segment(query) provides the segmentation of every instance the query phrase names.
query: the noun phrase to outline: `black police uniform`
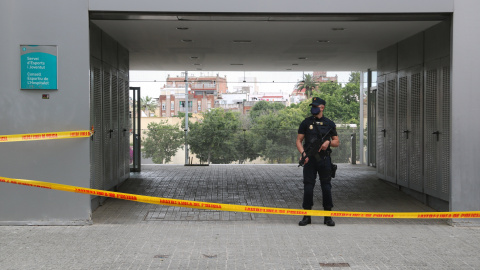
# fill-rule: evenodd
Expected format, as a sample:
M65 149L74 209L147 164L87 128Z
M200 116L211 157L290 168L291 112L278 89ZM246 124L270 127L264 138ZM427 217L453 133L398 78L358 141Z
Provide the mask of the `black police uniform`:
M304 167L303 171L304 185L304 195L302 208L311 210L313 205L313 192L316 181L317 173L318 173L320 180L322 192L323 206L324 210L331 210L333 206L331 191L331 160L330 155L331 151L330 146L326 150L322 150L314 157L309 159L308 163ZM298 134L304 134L304 149L307 149L310 144L326 135L325 140L330 140L334 136L338 136L336 130L336 126L334 122L325 117L318 119L312 116L305 119L300 125L298 130Z

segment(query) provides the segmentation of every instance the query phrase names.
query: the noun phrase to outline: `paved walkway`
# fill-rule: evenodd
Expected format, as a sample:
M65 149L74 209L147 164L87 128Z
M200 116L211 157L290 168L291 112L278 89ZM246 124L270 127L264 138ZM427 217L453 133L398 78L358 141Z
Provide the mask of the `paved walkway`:
M480 269L480 228L470 227L452 227L444 220L422 220L334 218L337 225L333 228L323 225L323 217L313 217L313 224L303 227L298 226L299 216L292 216L223 212L153 205L113 199L109 199L93 213L93 226L0 226L0 269ZM300 208L303 193L302 170L295 165L220 165L187 167L183 166L166 165L162 166L144 166L142 173L133 174L120 188L121 192L180 199L285 208ZM353 211L404 212L434 211L375 177L373 168L357 165L340 164L333 186L335 210ZM321 193L318 185L315 194L315 209L321 209Z

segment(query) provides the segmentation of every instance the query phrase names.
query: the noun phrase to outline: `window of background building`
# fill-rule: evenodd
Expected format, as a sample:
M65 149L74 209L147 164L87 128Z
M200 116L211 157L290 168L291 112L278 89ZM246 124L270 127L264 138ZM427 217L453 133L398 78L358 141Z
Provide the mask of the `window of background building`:
M165 111L166 109L166 105L163 101L162 103L162 111Z
M174 101L171 101L171 111L174 111L175 110L174 105Z

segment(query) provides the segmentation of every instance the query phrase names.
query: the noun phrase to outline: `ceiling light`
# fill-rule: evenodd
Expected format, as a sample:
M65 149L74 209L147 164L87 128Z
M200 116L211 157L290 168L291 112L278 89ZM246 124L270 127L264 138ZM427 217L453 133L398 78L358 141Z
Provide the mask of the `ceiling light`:
M291 64L294 66L298 66L300 64L293 63L295 64Z
M338 28L332 28L333 31L343 31L347 29L345 28L340 27Z
M306 60L308 58L306 57L300 57L297 59L302 60Z
M175 29L180 30L187 30L190 28L186 27L178 27Z
M198 59L198 56L192 56L189 58L194 59Z
M199 71L203 69L199 68L195 69L198 70L199 70Z
M318 43L328 43L331 41L329 40L317 40Z
M249 40L233 40L233 43L250 43L253 41Z
M196 63L192 64L195 66L200 66L202 64Z
M184 39L180 41L188 43L190 42L193 42L193 40L188 39Z
M244 64L235 63L233 63L229 65L239 66L242 66Z
M290 71L293 69L288 68L285 70Z

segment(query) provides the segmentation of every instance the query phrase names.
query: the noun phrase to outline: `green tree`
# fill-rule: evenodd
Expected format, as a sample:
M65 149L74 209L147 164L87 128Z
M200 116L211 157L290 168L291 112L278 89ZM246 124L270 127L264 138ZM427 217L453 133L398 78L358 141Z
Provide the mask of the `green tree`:
M258 101L255 104L251 109L249 114L252 121L254 123L259 116L269 114L272 112L276 112L281 110L285 108L285 105L281 103L277 102Z
M341 84L332 82L323 84L321 84L318 91L314 91L314 95L326 100L326 105L324 113L325 116L337 123L350 124L359 124L359 106L360 76L359 72L352 72L348 83L343 88Z
M317 89L318 85L319 85L314 79L312 74L305 74L302 81L298 82L295 87L298 91L300 91L305 88L306 89L305 91L307 98L310 98L311 97L314 90Z
M179 148L183 148L184 139L183 132L180 130L178 125L170 125L165 122L167 121L162 121L159 123L149 123L147 129L146 133L147 137L143 141L143 156L146 158L152 158L153 163L162 164L167 163L171 161L171 159L176 153Z
M203 113L203 120L195 123L189 124L190 129L188 139L188 143L190 147L190 151L194 154L203 162L218 164L228 164L235 161L241 160L243 153L239 147L242 142L241 122L238 113L224 110L220 108L216 108Z
M141 109L148 117L149 115L148 113L155 110L158 106L157 102L155 100L154 101L152 97L147 96L145 97L141 97L140 102Z
M286 108L276 112L272 112L259 116L253 128L253 130L257 136L255 140L255 147L262 157L272 163L276 163L295 162L298 156L298 152L295 145L295 141L297 136L297 130L300 123L304 118L303 112L297 108Z

